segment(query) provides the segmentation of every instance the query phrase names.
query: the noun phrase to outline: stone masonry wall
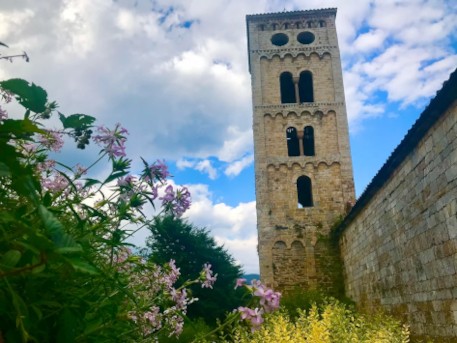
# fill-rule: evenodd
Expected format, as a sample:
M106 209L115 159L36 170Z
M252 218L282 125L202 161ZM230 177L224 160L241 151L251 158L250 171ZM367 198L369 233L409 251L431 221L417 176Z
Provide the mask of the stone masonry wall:
M328 9L252 15L247 17L248 44L253 100L253 121L258 235L259 239L258 249L260 262L260 275L263 282L278 289L285 290L296 287L311 288L324 287L330 292L336 292L332 278L335 256L322 237L327 237L332 224L345 210L346 204L354 200L354 191L341 65L335 26L336 9ZM311 72L313 101L301 103L298 96L295 103L281 103L280 75L285 72L291 73L296 85L303 70ZM302 133L307 125L314 129L314 156L307 156L301 151L300 156L289 156L286 130L291 127ZM297 179L306 176L311 183L312 206L302 208L298 203ZM287 43L276 45L271 39L277 34L287 36ZM308 43L299 42L298 36L304 33L312 35L315 39Z
M341 255L343 259L347 295L355 301L361 309L372 312L382 308L406 321L410 324L413 336L423 338L431 336L434 342L457 342L457 133L457 101L452 104L411 151L389 178L342 232L340 240Z

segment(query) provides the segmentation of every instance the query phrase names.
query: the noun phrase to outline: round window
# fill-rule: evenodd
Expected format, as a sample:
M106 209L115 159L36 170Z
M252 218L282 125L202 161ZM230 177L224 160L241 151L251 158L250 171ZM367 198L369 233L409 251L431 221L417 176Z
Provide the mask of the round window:
M276 33L271 37L271 41L273 45L280 46L282 46L288 43L289 39L287 35L283 33Z
M314 34L310 32L302 32L298 34L297 39L300 43L305 44L311 44L313 41L314 43L315 38Z

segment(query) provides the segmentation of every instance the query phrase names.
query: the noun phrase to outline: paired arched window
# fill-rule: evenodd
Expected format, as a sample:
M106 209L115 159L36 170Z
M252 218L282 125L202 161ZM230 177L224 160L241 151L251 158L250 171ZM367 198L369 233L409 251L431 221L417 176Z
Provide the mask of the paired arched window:
M297 180L298 207L300 208L307 207L312 207L313 205L312 188L311 180L309 177L305 176L300 176Z
M300 73L299 84L299 95L300 101L301 103L308 102L312 102L314 101L313 90L313 86L312 73L309 71L304 71Z
M287 146L288 152L288 156L299 156L300 154L299 141L296 128L292 127L288 127L286 131Z
M293 77L291 73L289 72L283 72L280 76L280 85L281 99L281 103L296 103L295 88L293 81Z
M280 78L280 83L281 103L297 103L297 95L300 103L310 102L314 102L313 81L312 73L309 71L302 71L300 75L298 83L294 83L292 73L286 72L281 73Z
M314 142L314 130L312 126L307 126L304 128L303 143L303 147L304 155L307 156L313 156L315 155Z
M299 156L303 154L305 156L315 156L314 130L312 126L306 126L303 131L303 134L298 132L295 127L288 127L286 131L287 148L288 152L288 156ZM300 145L303 149L303 152L300 151Z

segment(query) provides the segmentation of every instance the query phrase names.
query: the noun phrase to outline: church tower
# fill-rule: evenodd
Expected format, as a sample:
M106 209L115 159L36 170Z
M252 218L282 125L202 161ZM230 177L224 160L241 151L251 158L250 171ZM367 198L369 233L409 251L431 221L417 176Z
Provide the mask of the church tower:
M354 200L354 188L340 56L335 25L336 9L324 9L252 15L246 16L247 26L249 63L252 85L258 241L261 280L266 284L281 289L290 289L297 286L308 289L332 289L332 267L336 254L330 250L329 229Z

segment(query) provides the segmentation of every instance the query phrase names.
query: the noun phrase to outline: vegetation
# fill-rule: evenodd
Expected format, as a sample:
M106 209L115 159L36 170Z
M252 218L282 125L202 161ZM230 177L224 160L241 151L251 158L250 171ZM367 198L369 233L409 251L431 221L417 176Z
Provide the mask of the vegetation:
M365 316L358 314L347 306L335 300L330 300L320 306L314 305L308 311L300 310L298 317L294 320L284 311L275 312L266 318L264 324L255 332L240 324L236 325L231 336L220 341L227 343L287 343L337 343L346 342L369 343L409 343L409 333L407 327L401 326L398 321L394 320L390 317L382 315Z
M197 228L179 218L190 205L190 194L185 187L174 188L166 182L169 175L167 167L161 160L150 163L143 160L144 169L137 174L130 171L131 160L126 157L125 148L128 132L119 123L112 129L95 125L95 118L82 114L65 115L57 111L57 103L49 101L45 90L24 80L13 79L0 82L0 262L0 342L16 343L37 342L175 342L181 334L179 342L203 342L217 339L222 342L407 342L408 330L386 316L364 317L337 301L322 300L319 294L307 295L298 291L285 297L283 312L278 312L281 294L254 280L249 284L240 278L241 270L223 248L217 246L206 230ZM53 159L66 140L73 140L80 150L92 142L100 146L100 156L89 166L67 166ZM150 251L149 260L133 252L138 249L125 241L142 227L149 227L153 235L148 242ZM88 176L93 166L107 161L111 166L101 181ZM3 105L14 101L24 108L22 119L11 119ZM48 129L45 121L57 115L61 125L61 129ZM148 218L143 214L146 206L158 207L154 218ZM232 309L223 322L214 323L213 319ZM201 305L197 307L195 295L200 298ZM247 295L244 303L239 301L242 295Z
M192 328L205 327L201 320L187 321L188 306L198 301L191 293L204 297L201 288L212 288L219 277L219 286L213 290L214 297L193 316L214 316L230 306L236 307L219 329L241 320L256 328L263 322L262 315L278 309L280 294L257 282L249 286L239 279L240 270L223 248L217 247L206 231L194 228L178 219L190 205L190 192L184 187L174 187L166 182L169 175L166 165L160 161L149 163L143 160L144 169L136 175L130 171L131 160L126 157L125 148L128 132L118 123L113 130L103 126L94 127L95 118L82 114L65 115L57 111L57 103L48 101L46 90L25 80L14 79L0 82L0 182L0 342L66 342L155 342L163 337L180 336L186 323L191 324L185 335L192 335ZM65 137L75 141L77 148L83 149L92 142L100 146L100 155L89 167L65 165L53 159L65 143ZM151 245L154 263L131 251L139 250L125 241L143 226L156 229L155 244ZM167 235L162 226L195 249L183 249L179 243L167 252L177 251L166 261L161 238ZM111 168L101 180L90 178L89 173L94 166L107 160ZM22 119L11 119L3 105L15 101L25 109ZM249 304L254 308L235 305L235 287L241 287L250 294ZM46 129L46 121L57 114L62 127L58 129ZM160 205L153 219L144 216L144 207ZM175 260L179 260L186 275L183 279ZM221 269L220 277L213 272L211 263ZM199 256L188 255L196 249L200 252ZM189 287L199 284L193 291Z
M207 230L199 228L176 216L165 216L163 217L156 217L149 227L152 234L147 243L149 250L149 259L155 263L162 264L173 259L180 268L181 276L176 285L180 285L200 272L204 264L209 264L217 273L217 280L210 291L203 289L198 285L189 286L192 296L200 300L190 305L187 314L191 319L202 318L209 324L215 324L217 318L222 319L226 313L241 305L245 305L246 289L242 288L235 289L236 280L242 276L241 268L222 246L218 246Z

